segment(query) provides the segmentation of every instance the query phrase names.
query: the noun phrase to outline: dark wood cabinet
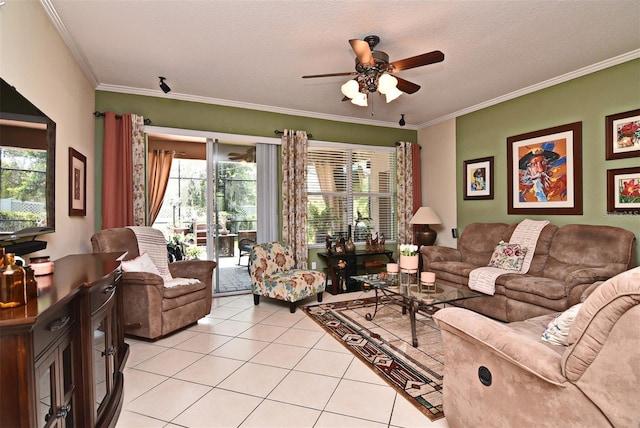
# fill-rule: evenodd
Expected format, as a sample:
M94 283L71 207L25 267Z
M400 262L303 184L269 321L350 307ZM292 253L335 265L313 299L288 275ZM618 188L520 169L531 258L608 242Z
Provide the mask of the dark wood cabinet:
M121 253L74 255L55 261L55 274L38 278L41 295L36 299L32 299L23 307L0 310L0 427L99 427L114 426L122 407L124 378L123 372L128 353L128 346L124 341L122 310L122 294L119 286L121 274L117 258Z

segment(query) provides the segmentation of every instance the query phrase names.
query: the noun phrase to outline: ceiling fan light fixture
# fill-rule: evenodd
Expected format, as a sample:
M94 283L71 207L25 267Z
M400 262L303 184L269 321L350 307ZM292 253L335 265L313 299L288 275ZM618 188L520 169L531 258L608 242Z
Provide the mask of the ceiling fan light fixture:
M350 98L352 99L356 97L360 93L359 90L359 85L357 81L355 80L349 80L349 81L342 85L341 87L341 91L345 96Z
M368 105L367 101L367 97L366 93L358 92L351 100L352 103L356 105L365 107Z
M395 87L391 89L385 94L386 99L386 103L388 103L396 99L401 95L402 95L402 91L401 91Z
M380 76L378 83L378 91L383 94L386 94L392 91L397 89L398 80L390 74L385 73Z

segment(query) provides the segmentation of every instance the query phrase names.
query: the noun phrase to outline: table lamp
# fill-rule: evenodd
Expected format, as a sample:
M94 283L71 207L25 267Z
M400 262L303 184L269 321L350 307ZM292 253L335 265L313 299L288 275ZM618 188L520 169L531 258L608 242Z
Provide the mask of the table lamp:
M430 246L434 244L437 236L437 232L429 227L430 224L441 224L441 220L432 208L428 207L420 207L410 220L410 224L422 225L416 233L416 239L419 246L425 245Z

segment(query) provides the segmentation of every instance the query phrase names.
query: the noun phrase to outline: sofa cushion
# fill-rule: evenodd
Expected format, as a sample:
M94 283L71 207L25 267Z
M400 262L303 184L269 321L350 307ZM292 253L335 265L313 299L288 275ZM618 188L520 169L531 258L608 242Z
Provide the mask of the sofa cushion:
M135 258L129 260L125 260L121 261L121 267L124 272L142 272L155 274L160 276L160 273L151 259L146 252Z
M621 315L626 314L631 308L640 306L640 266L611 278L595 289L585 301L583 306L569 332L568 342L570 346L563 358L563 374L571 380L575 381L579 379L585 368L595 360L603 346L610 340L609 334L616 325ZM627 336L639 336L637 324L633 329L633 331L626 332Z
M510 225L503 223L473 223L466 226L463 231L458 242L458 248L462 257L462 261L472 264L476 267L481 266L486 266L490 259L496 244L504 239L505 232Z
M555 345L568 346L568 336L570 328L574 321L578 312L583 304L579 303L566 310L550 321L542 334L541 339Z
M523 265L524 259L527 253L527 248L519 244L512 244L501 241L495 248L488 264L488 266L507 270L520 271Z

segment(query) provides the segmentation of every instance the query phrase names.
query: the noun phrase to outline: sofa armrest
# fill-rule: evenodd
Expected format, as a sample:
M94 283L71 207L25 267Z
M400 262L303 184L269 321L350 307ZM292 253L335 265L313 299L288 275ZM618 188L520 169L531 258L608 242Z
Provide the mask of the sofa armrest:
M449 307L438 311L433 315L433 319L443 332L443 339L446 343L446 335L451 334L459 337L474 346L488 348L490 352L518 367L549 383L561 386L566 385L566 379L561 372L561 361L562 355L549 348L541 342L534 340L515 331L507 325L466 309Z
M122 282L127 286L148 286L157 288L162 294L162 287L163 289L164 283L162 277L154 273L142 272L122 272Z
M174 278L180 277L181 278L194 278L199 280L208 285L212 283L213 271L217 265L216 262L208 260L183 260L181 261L177 261L169 264L169 270Z
M604 281L621 273L619 269L613 269L615 267L603 266L601 267L591 267L578 269L568 274L565 280L567 291L577 285L582 284L592 284L599 281Z

